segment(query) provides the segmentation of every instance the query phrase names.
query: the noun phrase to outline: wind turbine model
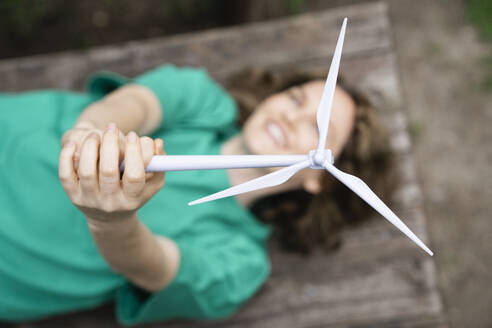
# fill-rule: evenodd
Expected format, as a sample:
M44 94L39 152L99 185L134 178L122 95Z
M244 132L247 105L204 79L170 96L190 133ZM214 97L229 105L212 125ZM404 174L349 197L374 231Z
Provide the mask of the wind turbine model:
M311 150L307 155L226 155L196 156L154 156L146 168L146 172L189 170L228 169L239 168L276 167L287 166L285 168L194 201L190 202L189 205L194 205L255 190L276 186L286 181L299 171L308 167L312 169L325 169L359 196L430 255L432 256L433 252L393 213L363 181L356 177L338 170L333 164L334 160L331 150L325 148L326 141L340 61L346 27L347 17L343 22L322 96L317 111L317 124L319 132L318 146L316 150ZM120 168L124 169L124 162Z

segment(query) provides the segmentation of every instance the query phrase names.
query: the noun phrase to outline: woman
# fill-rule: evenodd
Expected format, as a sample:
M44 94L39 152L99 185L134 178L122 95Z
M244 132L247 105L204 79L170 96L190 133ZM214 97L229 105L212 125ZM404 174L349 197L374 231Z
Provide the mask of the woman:
M0 121L5 132L0 144L3 150L1 182L4 191L0 203L3 213L0 235L0 320L16 321L37 318L64 312L94 307L115 297L118 319L125 324L179 318L214 318L228 316L266 281L270 268L264 244L271 230L245 209L280 192L287 198L292 191L301 189L310 194L321 195L327 189L326 178L319 170L304 170L280 186L188 208L186 202L268 173L271 169L168 172L164 186L164 173L145 173L143 169L153 155L164 154L162 138L168 154L279 154L306 153L316 147L317 135L315 113L323 88L323 80L310 81L268 97L245 122L241 133L235 128L236 104L203 70L165 66L130 81L114 75L99 76L90 82L88 95L47 90L0 97ZM327 144L336 157L343 154L350 139L357 139L354 128L360 120L356 100L340 87L336 91ZM308 250L309 228L297 232L300 250ZM244 103L249 93L235 81L230 82L232 93L241 94L239 103ZM324 222L318 218L307 221L301 217L304 227ZM117 163L125 158L125 172L120 176ZM278 222L278 216L265 214L262 218ZM269 206L255 205L261 211Z

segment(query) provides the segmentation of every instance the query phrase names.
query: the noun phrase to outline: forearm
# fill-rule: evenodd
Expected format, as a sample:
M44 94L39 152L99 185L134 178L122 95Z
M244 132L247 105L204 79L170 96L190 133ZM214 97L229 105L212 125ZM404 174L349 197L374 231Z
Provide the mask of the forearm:
M137 85L127 85L111 93L102 99L88 106L81 114L77 120L76 125L85 122L92 124L97 129L103 129L111 122L115 123L124 134L133 131L140 135L146 135L150 134L160 125L162 118L162 111L158 100L155 96L152 91L145 87Z
M158 291L165 287L172 279L176 273L179 262L179 252L176 245L172 240L159 236L153 235L149 229L141 223L136 214L135 215L117 220L106 221L99 219L94 219L87 217L89 228L95 242L100 252L112 269L121 274L136 285L150 292Z

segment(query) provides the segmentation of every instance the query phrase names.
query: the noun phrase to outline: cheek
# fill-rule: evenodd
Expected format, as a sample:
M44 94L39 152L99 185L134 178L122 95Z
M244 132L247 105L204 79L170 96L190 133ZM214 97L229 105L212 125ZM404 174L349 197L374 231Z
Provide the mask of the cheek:
M300 130L299 128L299 133L296 139L297 140L296 147L296 152L306 153L311 150L316 149L318 141L318 132L317 127L309 122L304 125Z
M261 103L260 106L250 115L245 123L243 128L245 129L252 130L256 129L265 121L268 116L268 107L264 107Z
M259 115L262 113L255 113L246 121L242 129L243 139L248 149L254 154L260 154L265 153L262 131L262 127L265 120L263 115Z
M253 138L259 131L264 121L264 114L263 116L261 112L256 112L248 118L243 127L243 135L249 139Z

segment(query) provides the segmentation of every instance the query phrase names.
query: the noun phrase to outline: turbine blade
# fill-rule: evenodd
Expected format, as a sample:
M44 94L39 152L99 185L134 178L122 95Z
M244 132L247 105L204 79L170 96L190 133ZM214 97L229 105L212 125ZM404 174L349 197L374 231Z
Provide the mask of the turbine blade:
M190 206L222 198L236 195L259 189L276 186L286 181L297 172L310 166L310 162L306 160L263 176L238 185L232 187L227 189L191 202L189 204Z
M344 39L347 21L346 17L343 22L337 43L334 53L322 96L321 100L318 106L317 113L317 122L319 134L318 150L324 150L326 145L326 141L333 101L336 85Z
M412 240L413 241L430 255L433 256L433 252L397 217L365 183L361 179L341 171L331 164L325 163L324 167L336 178L343 183L365 201L378 212Z

